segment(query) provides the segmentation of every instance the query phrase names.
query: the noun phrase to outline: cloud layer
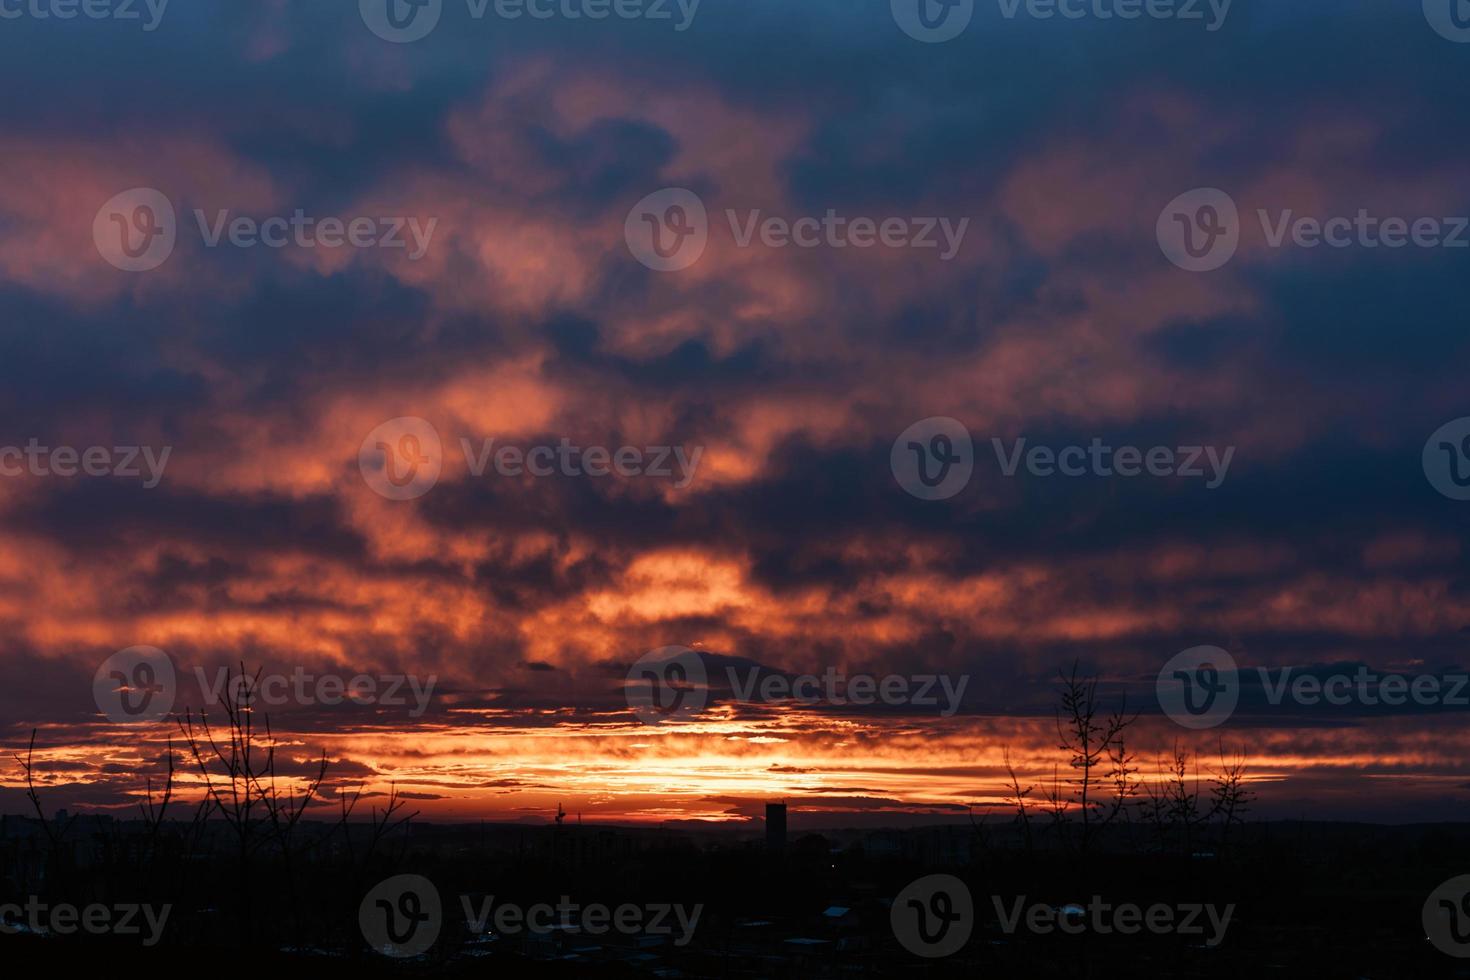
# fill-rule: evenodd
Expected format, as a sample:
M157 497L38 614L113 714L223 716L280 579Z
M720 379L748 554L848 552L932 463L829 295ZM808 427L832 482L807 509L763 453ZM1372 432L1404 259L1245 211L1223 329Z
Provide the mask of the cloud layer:
M120 22L22 19L0 23L0 77L17 96L0 109L1 445L173 447L163 480L26 474L0 479L0 656L5 742L22 747L33 727L56 801L119 808L134 800L169 731L110 724L92 701L91 675L112 652L141 643L165 649L186 675L243 661L272 671L438 677L428 712L288 704L271 717L297 764L327 750L339 782L416 793L431 816L539 816L557 805L616 819L742 818L773 796L847 820L941 817L1003 798L1005 745L1035 779L1051 770L1055 673L1077 661L1141 712L1139 753L1151 760L1178 739L1247 748L1267 812L1417 821L1457 814L1464 801L1463 711L1277 708L1249 696L1226 728L1197 736L1171 725L1152 698L1155 674L1176 651L1209 642L1251 665L1440 674L1466 669L1465 511L1426 482L1420 455L1429 433L1466 411L1464 250L1273 247L1257 215L1447 217L1470 214L1462 101L1451 97L1470 52L1432 32L1417 10L1301 3L1290 12L1240 7L1218 32L1182 22L1012 20L987 7L957 40L923 45L899 31L885 2L705 2L688 31L651 21L476 21L452 2L434 35L403 46L374 37L352 6L180 4L150 33ZM696 724L648 728L626 709L623 674L643 652L673 643L778 671L969 676L960 711L716 703ZM1235 447L1229 474L1215 490L1188 478L1006 475L990 440L1037 446ZM743 246L726 215L969 220L953 260L926 249ZM461 445L667 447L703 453L693 478L475 475L460 448ZM435 229L422 259L404 249L211 246L196 218L289 216L414 219ZM1241 245L1223 269L1193 274L1170 264L1154 235L1164 205L1194 187L1223 188L1240 208ZM889 466L894 439L918 419L960 419L977 444L975 476L959 496L932 503L903 492ZM158 189L178 211L177 246L159 269L129 274L104 262L92 233L102 203L136 186ZM710 211L709 247L680 273L646 269L624 243L629 208L666 186L692 189ZM367 434L401 416L425 419L443 440L438 484L408 502L374 493L357 462ZM0 804L23 806L8 772Z

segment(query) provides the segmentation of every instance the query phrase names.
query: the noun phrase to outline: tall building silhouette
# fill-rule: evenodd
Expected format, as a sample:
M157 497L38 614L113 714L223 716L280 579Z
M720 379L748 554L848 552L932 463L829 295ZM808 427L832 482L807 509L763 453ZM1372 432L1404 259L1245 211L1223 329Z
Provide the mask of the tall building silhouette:
M766 808L766 845L767 851L775 853L783 853L786 847L787 829L787 805L783 803L767 803Z

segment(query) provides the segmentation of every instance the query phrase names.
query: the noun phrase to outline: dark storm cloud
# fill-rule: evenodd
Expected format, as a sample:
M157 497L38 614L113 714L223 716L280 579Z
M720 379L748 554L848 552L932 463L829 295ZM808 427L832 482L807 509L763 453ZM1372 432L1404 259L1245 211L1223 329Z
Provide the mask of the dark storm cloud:
M0 267L0 359L5 365L3 444L170 444L172 475L155 491L114 479L17 483L2 501L12 548L4 655L30 685L0 698L9 744L47 717L70 726L46 745L89 739L90 663L160 632L179 661L413 665L448 675L425 724L452 726L457 711L542 732L562 724L558 708L607 725L619 711L618 672L646 649L711 633L711 663L789 673L835 662L976 673L964 713L1046 717L1058 666L1080 660L1147 704L1152 667L1195 642L1218 642L1271 666L1423 661L1422 671L1463 663L1467 541L1458 510L1424 481L1418 456L1430 431L1466 410L1463 258L1454 250L1245 252L1213 287L1164 265L1151 220L1174 193L1214 183L1253 208L1465 214L1465 52L1432 34L1413 5L1237 2L1217 34L1179 24L1010 21L984 2L966 36L941 47L908 42L881 0L706 0L688 32L647 23L471 22L453 0L437 33L417 45L389 46L368 33L352 5L173 3L157 32L126 34L110 23L3 21L0 180L72 200L163 165L239 172L166 187L188 229L193 208L326 215L420 203L444 222L427 265L317 264L284 253L179 245L165 290L124 278L67 279L91 249L84 226L104 197L80 202L82 255L54 243L28 200L0 197ZM647 271L622 253L620 219L634 200L675 178L706 197L717 227L726 207L802 213L970 216L972 240L954 268L724 250L680 280ZM650 482L449 477L412 508L381 512L356 470L357 443L378 420L434 412L451 453L461 438L709 446L703 480L684 496ZM1229 477L1215 490L1184 480L1001 476L989 439L1038 445L1235 446ZM965 493L938 506L907 497L889 474L891 440L917 417L954 413L973 429L979 464ZM362 706L286 713L302 733L391 731L392 719ZM1240 723L1328 730L1309 750L1375 712L1269 714L1251 690ZM890 807L881 791L847 783L825 805L854 812ZM722 562L739 569L735 593L680 599L719 578ZM692 572L646 571L672 552L710 563ZM654 103L698 95L699 119ZM737 709L749 738L772 713ZM93 802L125 799L109 782Z

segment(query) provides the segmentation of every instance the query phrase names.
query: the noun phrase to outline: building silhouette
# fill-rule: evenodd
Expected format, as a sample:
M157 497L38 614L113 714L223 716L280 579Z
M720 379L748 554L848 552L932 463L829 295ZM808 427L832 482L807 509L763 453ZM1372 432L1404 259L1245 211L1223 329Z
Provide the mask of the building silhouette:
M766 808L766 848L769 853L785 853L787 838L787 805L783 803L767 803Z

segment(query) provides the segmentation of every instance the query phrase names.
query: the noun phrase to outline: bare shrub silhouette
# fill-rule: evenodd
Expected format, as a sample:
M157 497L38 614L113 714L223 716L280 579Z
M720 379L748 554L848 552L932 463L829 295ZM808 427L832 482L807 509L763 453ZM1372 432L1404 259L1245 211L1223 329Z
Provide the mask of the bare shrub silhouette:
M228 672L220 701L225 723L222 729L211 724L207 711L188 711L176 721L204 785L203 818L218 814L233 837L242 919L241 942L250 943L256 928L255 907L263 874L257 864L266 856L278 865L291 915L292 931L299 947L303 932L299 874L301 861L319 853L335 833L341 829L353 865L349 820L362 792L361 787L350 797L340 796L340 817L324 831L308 837L301 833L302 821L313 805L325 806L322 796L330 764L324 750L303 782L278 774L279 746L266 713L256 718L261 669L250 674L242 662L238 673ZM402 806L394 789L387 814L380 818L375 808L370 852L395 824L390 820Z
M1011 793L1007 798L1007 803L1016 810L1016 818L1023 831L1023 838L1028 855L1034 853L1034 839L1027 799L1034 790L1034 785L1029 785L1023 789L1011 756L1009 746L1004 746L1003 751L1003 758L1008 774Z
M1245 824L1245 815L1251 808L1257 796L1248 786L1245 780L1247 765L1243 751L1227 759L1223 738L1219 744L1219 768L1210 772L1211 813L1221 817L1219 843L1223 853L1230 847L1230 831L1233 826Z
M1176 842L1181 853L1190 854L1215 822L1219 820L1219 832L1216 838L1222 851L1227 847L1231 828L1243 821L1256 797L1245 781L1247 765L1244 753L1227 758L1222 739L1219 745L1220 767L1209 771L1207 780L1201 781L1197 756L1193 761L1188 751L1176 742L1170 756L1159 761L1160 780L1144 784L1145 798L1140 802L1143 813L1152 830L1155 846L1162 850Z
M1074 804L1081 825L1079 847L1083 855L1089 851L1097 832L1124 813L1137 789L1132 777L1136 772L1126 746L1126 731L1138 717L1127 713L1126 697L1115 712L1099 717L1096 677L1080 677L1075 661L1070 674L1061 674L1060 706L1055 715L1060 749L1067 754L1072 775L1068 781L1070 802Z
M1033 808L1045 813L1059 843L1085 856L1093 847L1100 832L1119 818L1127 819L1128 810L1139 791L1133 755L1127 747L1126 733L1138 716L1127 712L1126 697L1115 711L1104 714L1098 701L1096 677L1082 676L1075 662L1069 673L1060 671L1059 707L1053 712L1059 751L1063 752L1068 775L1063 775L1061 763L1054 764L1051 779L1034 801L1035 784L1023 787L1007 745L1002 751L1008 778L1007 804L1014 809L1028 852L1034 851Z
M65 874L66 854L62 847L76 818L74 814L63 823L47 817L37 788L34 752L38 731L33 727L24 759L20 755L13 756L22 769L26 788L25 796L30 803L45 837L47 846L40 865L42 879L49 884Z
M1100 835L1116 821L1132 825L1135 813L1151 830L1153 847L1160 851L1177 846L1181 853L1190 854L1208 828L1218 825L1217 842L1223 851L1228 845L1231 828L1244 823L1256 795L1247 784L1244 753L1228 757L1222 740L1219 746L1219 764L1202 780L1197 761L1176 741L1170 755L1158 761L1155 779L1142 779L1135 754L1129 747L1128 732L1140 715L1128 712L1126 697L1113 712L1104 714L1098 700L1098 678L1081 674L1075 662L1070 672L1060 672L1059 706L1054 713L1058 747L1065 761L1053 764L1051 778L1039 788L1034 784L1023 785L1008 745L1002 753L1007 779L1006 806L1013 810L1027 853L1034 853L1036 842L1034 823L1037 814L1044 814L1057 844L1084 857L1096 847Z
M53 821L47 818L36 787L35 778L34 751L38 730L32 729L25 759L15 755L16 760L22 767L27 789L26 796L35 811L44 833L53 850L58 847L69 831L75 819L74 814L57 830L53 825Z

